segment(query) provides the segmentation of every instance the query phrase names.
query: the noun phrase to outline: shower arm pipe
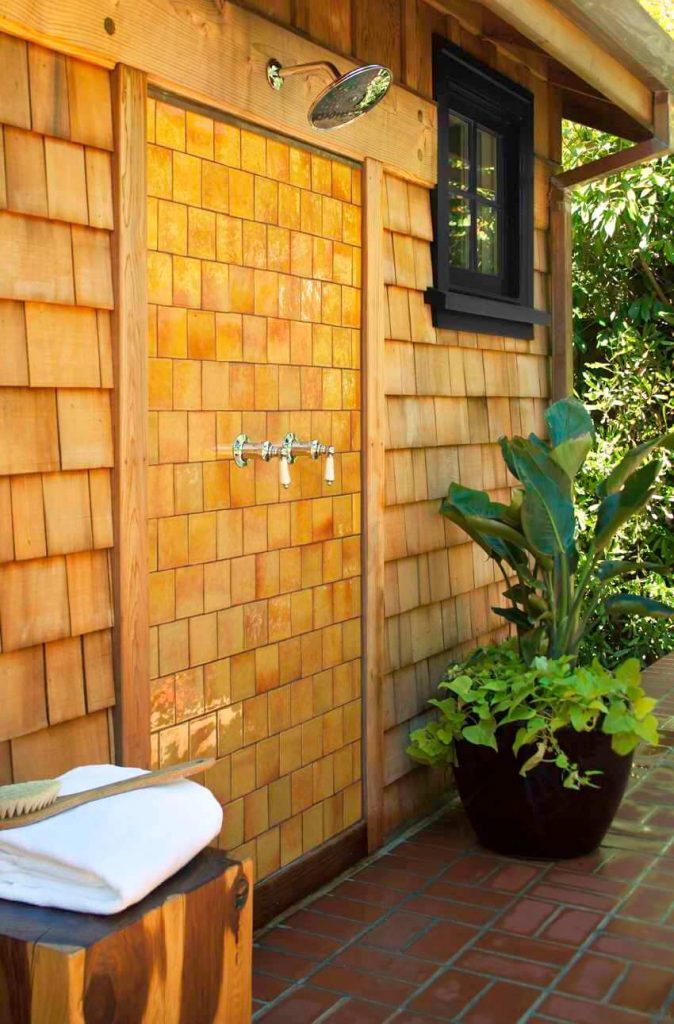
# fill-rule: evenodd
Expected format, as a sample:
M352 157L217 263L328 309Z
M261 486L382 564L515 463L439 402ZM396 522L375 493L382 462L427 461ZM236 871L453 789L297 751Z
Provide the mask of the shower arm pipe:
M341 77L341 73L333 63L328 61L316 61L288 67L282 67L279 71L280 76L284 78L293 76L298 74L316 72L320 71L328 73L336 80Z
M277 60L273 59L267 64L267 77L272 88L280 89L285 79L300 74L310 74L316 72L328 73L335 82L341 77L341 73L333 63L326 60L310 62L287 67L283 65Z

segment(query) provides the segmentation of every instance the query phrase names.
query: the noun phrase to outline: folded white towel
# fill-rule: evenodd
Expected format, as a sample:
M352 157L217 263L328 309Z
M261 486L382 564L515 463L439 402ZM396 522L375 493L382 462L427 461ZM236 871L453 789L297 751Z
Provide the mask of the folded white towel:
M187 779L102 799L73 809L33 825L0 832L0 897L42 906L106 915L116 913L141 899L186 864L220 832L223 809L207 789ZM142 774L142 770L108 765L95 765L76 768L61 776L61 796L75 793Z

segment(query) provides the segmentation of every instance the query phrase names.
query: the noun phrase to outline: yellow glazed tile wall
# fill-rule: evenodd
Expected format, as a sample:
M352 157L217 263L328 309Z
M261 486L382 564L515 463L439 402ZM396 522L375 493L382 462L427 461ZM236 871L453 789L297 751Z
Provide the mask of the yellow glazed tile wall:
M150 98L148 102L149 391L150 441L149 491L152 736L153 762L162 766L205 754L218 759L206 782L226 809L220 845L237 856L254 856L259 879L301 856L361 818L360 272L361 268L360 170L277 139ZM238 432L279 443L287 431L337 447L335 486L323 483L324 460L297 459L288 491L278 487L278 460L236 468L229 447Z

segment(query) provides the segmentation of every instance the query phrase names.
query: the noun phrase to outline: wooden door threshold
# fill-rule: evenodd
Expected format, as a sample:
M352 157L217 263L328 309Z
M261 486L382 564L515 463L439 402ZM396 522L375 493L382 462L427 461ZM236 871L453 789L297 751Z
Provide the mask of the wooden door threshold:
M254 930L261 928L287 909L323 887L351 866L367 856L367 827L365 821L361 821L286 867L266 878L254 887Z

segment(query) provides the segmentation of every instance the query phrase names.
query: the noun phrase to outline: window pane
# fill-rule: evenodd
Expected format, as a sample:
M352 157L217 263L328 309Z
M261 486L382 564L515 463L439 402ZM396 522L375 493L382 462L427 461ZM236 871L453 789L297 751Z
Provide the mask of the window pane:
M466 269L470 268L470 246L471 212L469 201L459 196L450 194L449 199L449 261L451 266Z
M449 161L448 174L450 187L465 189L469 188L470 156L470 130L469 123L450 113L449 118Z
M493 207L478 202L477 207L477 271L486 274L498 274L500 270L499 247L499 222L498 211Z
M477 191L479 195L487 199L496 200L497 196L498 137L482 128L478 128L477 135Z

